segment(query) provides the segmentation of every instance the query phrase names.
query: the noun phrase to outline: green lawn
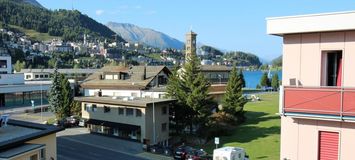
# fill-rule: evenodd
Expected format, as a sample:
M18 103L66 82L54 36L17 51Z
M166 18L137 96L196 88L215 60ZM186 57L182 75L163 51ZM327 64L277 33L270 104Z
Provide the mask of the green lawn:
M42 41L48 41L54 39L61 39L60 37L52 36L51 36L47 33L41 33L31 29L25 29L25 28L13 25L9 25L9 27L17 29L22 32L26 34L29 37L35 40Z
M280 145L280 117L276 114L278 111L278 94L271 94L260 95L261 101L257 102L248 102L245 107L247 119L247 121L241 125L236 128L232 136L220 137L220 143L219 147L224 146L233 146L240 147L244 148L249 155L251 159L257 159L274 160L279 159ZM204 148L210 153L212 153L215 147L214 142L210 142L207 146L201 146Z

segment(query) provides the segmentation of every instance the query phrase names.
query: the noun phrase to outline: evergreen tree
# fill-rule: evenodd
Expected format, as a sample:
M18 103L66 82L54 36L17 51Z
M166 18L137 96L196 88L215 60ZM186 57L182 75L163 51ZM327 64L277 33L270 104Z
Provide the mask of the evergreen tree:
M64 114L62 108L63 104L63 100L62 89L60 73L58 71L57 66L57 62L54 68L55 68L53 75L52 81L52 85L50 89L49 96L49 102L50 110L55 113L57 119L61 119L64 118Z
M191 117L190 129L192 129L192 124L203 126L209 118L207 118L211 113L211 108L209 108L208 102L210 101L210 97L208 95L208 88L211 86L207 80L200 71L201 71L200 66L200 61L196 55L192 54L187 60L183 67L181 76L182 88L184 92L182 95L184 98L185 103L192 111L189 116Z
M244 77L242 69L240 69L238 73L238 78L239 76L242 84L242 88L246 87L246 83Z
M62 106L62 112L64 117L67 117L71 115L71 105L73 98L72 89L71 91L70 83L67 78L66 78L64 74L60 74L60 80L62 92L62 99L63 97Z
M170 108L173 114L173 120L175 124L171 126L175 129L177 133L184 128L189 124L190 114L194 111L186 105L186 95L183 89L182 88L182 84L180 76L178 71L180 67L179 66L175 66L172 71L172 73L169 77L168 79L167 90L167 97L172 98L177 100L177 101L172 108Z
M266 87L270 86L270 81L269 80L266 72L265 71L260 80L260 86L262 87Z
M230 74L226 89L226 92L223 98L222 103L223 108L222 110L226 113L233 115L237 118L242 121L244 118L243 111L244 105L246 101L242 94L243 83L240 70L238 74L237 71L236 66L233 66L233 68Z
M277 91L279 88L279 78L277 73L275 73L272 78L271 85L272 88Z

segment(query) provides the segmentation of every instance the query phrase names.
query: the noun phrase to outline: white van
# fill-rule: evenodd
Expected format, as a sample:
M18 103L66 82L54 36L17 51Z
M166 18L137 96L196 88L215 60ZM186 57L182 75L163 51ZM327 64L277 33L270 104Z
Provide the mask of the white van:
M216 149L213 152L213 160L248 160L248 159L246 155L245 150L243 148L235 147L224 147Z

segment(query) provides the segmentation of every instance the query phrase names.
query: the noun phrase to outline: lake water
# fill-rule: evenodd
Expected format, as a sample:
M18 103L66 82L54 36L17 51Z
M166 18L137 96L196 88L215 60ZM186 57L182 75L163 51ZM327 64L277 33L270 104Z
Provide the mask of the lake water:
M260 80L262 76L265 71L243 71L244 76L246 83L246 88L256 88L257 84L259 84ZM279 77L279 80L283 79L282 78L282 71L275 71L270 73L272 74L272 75L277 73Z

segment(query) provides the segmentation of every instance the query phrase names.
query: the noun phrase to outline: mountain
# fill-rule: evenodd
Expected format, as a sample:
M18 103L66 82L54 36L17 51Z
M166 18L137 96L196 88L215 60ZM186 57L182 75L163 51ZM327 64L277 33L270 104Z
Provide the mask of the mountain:
M184 45L184 43L165 34L148 28L143 28L132 24L124 23L120 23L110 22L105 25L129 42L135 42L142 43L149 46L160 48L169 48L182 49Z
M51 11L44 8L35 6L29 3L18 3L21 2L30 2L34 3L37 1L31 0L0 0L0 22L7 24L21 27L27 29L31 29L41 33L47 33L51 36L56 36L60 37L64 40L74 41L83 39L83 35L86 34L90 35L90 37L104 39L113 39L113 35L117 34L104 25L87 16L76 10L65 10L63 9ZM117 37L119 41L125 41L121 37Z
M40 3L35 0L21 0L25 3L27 3L37 7L44 8Z
M273 66L280 67L282 66L282 55L272 60L271 63Z
M243 51L238 51L234 52L234 51L232 52L228 52L222 57L226 59L226 60L235 62L237 66L258 66L258 67L263 64L261 62L259 58L259 57L251 53L241 52Z

